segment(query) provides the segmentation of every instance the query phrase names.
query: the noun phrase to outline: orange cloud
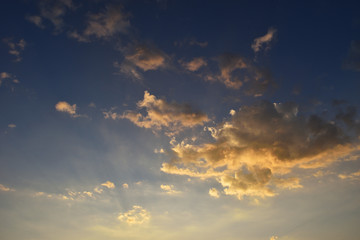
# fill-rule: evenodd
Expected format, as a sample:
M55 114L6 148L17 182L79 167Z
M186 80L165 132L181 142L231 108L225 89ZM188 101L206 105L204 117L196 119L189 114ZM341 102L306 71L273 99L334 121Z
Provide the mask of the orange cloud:
M196 177L201 179L214 178L223 186L224 194L233 195L240 199L245 196L266 198L277 195L277 190L302 188L300 177L291 175L294 168L309 169L314 169L328 166L334 162L352 155L360 149L356 139L352 141L342 128L334 122L323 119L316 115L307 117L299 115L297 106L291 103L283 104L277 104L263 101L251 106L244 106L233 114L230 121L226 121L213 129L211 134L215 141L198 145L172 142L172 162L162 164L161 170L166 173Z
M122 114L117 114L110 111L108 112L103 112L105 118L120 119L127 119L135 124L140 127L146 128L150 128L156 130L160 130L165 127L168 132L176 133L180 131L185 128L193 127L197 125L202 125L209 120L206 114L193 110L190 105L184 104L180 104L173 102L169 103L162 99L158 99L156 96L152 95L146 90L144 93L144 99L137 103L138 108L146 108L146 113L148 114L144 115L139 112L135 111L127 111Z

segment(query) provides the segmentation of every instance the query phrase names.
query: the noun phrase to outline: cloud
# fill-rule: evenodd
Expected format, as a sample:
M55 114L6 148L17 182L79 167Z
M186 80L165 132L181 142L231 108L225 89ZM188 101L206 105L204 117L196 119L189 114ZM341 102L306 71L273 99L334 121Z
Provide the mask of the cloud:
M256 53L263 49L265 45L265 51L270 49L270 44L271 42L274 38L277 31L277 30L273 28L269 28L267 33L263 36L254 39L254 40L251 46L251 47L254 51Z
M55 109L58 111L63 112L70 114L73 118L74 117L80 116L76 114L76 104L70 105L68 102L64 101L60 101L55 105Z
M7 72L1 72L0 75L0 86L5 82L8 87L10 85L11 89L14 90L14 85L12 85L10 84L11 82L17 84L18 84L21 82L17 79L15 78L17 77Z
M5 79L10 78L13 76L9 73L5 72L1 72L0 75L0 79Z
M160 188L166 192L167 194L172 195L182 193L179 191L175 190L173 185L169 185L163 184L159 186L161 187Z
M219 192L216 188L213 188L209 189L209 195L214 198L219 198L220 196Z
M126 222L131 225L136 224L134 225L141 224L142 224L150 220L150 216L151 217L149 212L140 206L134 205L132 209L126 212L122 213L119 214L118 219L123 222Z
M16 57L15 62L19 62L22 60L21 53L25 48L27 44L25 40L23 39L21 39L17 42L13 42L12 39L8 38L4 38L6 39L3 39L3 42L7 44L9 48L9 54L10 54Z
M2 184L0 184L0 191L4 191L7 192L11 191L15 191L15 190L8 187L6 187Z
M346 179L355 180L360 180L360 171L356 171L358 172L354 172L349 174L340 174L337 176L341 179L345 179L344 180Z
M171 161L163 164L160 170L166 173L194 177L202 179L216 179L223 187L223 192L227 195L232 195L240 199L247 197L271 197L277 195L280 190L302 188L301 178L293 173L293 169L301 169L305 171L309 169L324 168L336 161L344 159L360 149L358 142L358 136L350 136L338 121L324 119L317 115L308 115L300 113L296 104L290 103L275 104L265 101L261 101L253 105L242 106L230 119L213 128L205 128L206 130L210 129L213 140L198 144L179 143L171 142Z
M156 96L152 95L147 91L144 92L144 99L138 102L137 105L139 109L146 109L146 116L137 111L127 111L122 114L113 113L113 111L103 112L105 118L120 119L128 119L136 125L140 127L146 128L150 128L154 130L160 130L164 128L169 132L176 133L186 128L195 127L193 126L202 125L209 120L206 114L193 110L191 106L186 104L181 104L173 102L169 103L162 99L158 99Z
M190 71L194 72L198 70L202 67L207 65L207 63L203 58L199 57L197 58L195 58L189 62L180 61L180 64L186 69Z
M255 66L248 60L241 56L229 53L225 53L217 58L220 74L208 74L204 76L205 80L210 81L218 81L224 84L227 88L236 89L244 88L245 93L256 97L262 95L273 83L271 74L269 70L261 68Z
M126 183L122 184L122 186L124 189L128 189L129 187L130 186Z
M352 41L350 47L347 58L343 61L343 68L346 69L356 71L360 71L360 41Z
M165 68L168 66L169 58L165 53L155 47L152 47L144 45L140 45L130 50L129 49L125 50L125 59L122 63L114 62L114 67L118 68L121 73L131 77L132 78L138 80L143 80L142 72L152 71Z
M109 189L114 189L115 188L115 184L113 182L107 181L103 183L102 182L101 186L104 186L108 188Z
M202 48L204 48L208 46L208 42L207 41L203 41L203 42L197 40L193 38L189 39L185 39L181 41L176 41L175 40L174 45L178 47L182 47L187 45L192 46L198 46Z
M76 201L80 201L99 198L104 192L105 188L109 189L113 189L115 188L115 184L109 181L106 181L106 182L94 187L93 190L87 190L79 191L66 189L66 193L62 194L58 194L41 192L37 192L33 194L33 197L41 197L49 199L57 200Z
M83 32L79 34L76 30L69 33L69 37L74 38L81 42L90 42L92 37L99 39L107 39L116 35L120 33L126 34L130 26L130 22L128 19L129 15L126 13L124 13L122 6L118 5L119 6L107 6L105 11L95 14L90 14L88 18L87 25Z
M53 25L55 29L56 34L57 33L61 31L64 25L63 17L67 12L69 10L74 10L75 8L74 4L73 4L72 0L49 0L47 1L39 1L39 5L40 15L35 15L29 16L28 15L27 20L33 23L40 28L45 28L44 21L45 20L46 20L50 21Z
M16 125L12 123L7 125L9 126L7 127L11 128L15 128L16 126Z

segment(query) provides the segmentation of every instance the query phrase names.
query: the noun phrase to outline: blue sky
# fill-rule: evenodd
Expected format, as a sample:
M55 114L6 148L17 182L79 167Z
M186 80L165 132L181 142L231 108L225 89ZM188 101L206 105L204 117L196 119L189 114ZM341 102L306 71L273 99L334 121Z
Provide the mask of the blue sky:
M1 9L0 83L0 235L5 239L143 239L199 239L288 240L311 239L321 240L358 239L360 214L359 198L360 164L359 74L360 70L360 4L355 1L308 1L297 3L286 1L188 1L163 0L155 1L57 0L35 1L6 1Z

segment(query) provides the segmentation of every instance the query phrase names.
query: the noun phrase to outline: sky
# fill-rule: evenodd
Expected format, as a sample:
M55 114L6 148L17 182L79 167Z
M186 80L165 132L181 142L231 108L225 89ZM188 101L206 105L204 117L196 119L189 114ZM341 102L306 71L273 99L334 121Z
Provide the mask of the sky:
M359 240L360 204L360 3L356 1L297 1L271 0L267 1L133 0L4 0L0 12L0 238L8 240L82 240L115 239L138 240L166 239L227 240Z

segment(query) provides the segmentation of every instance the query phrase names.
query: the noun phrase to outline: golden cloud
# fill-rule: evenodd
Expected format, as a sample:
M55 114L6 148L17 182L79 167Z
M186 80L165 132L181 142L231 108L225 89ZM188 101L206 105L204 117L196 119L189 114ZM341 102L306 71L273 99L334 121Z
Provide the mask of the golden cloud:
M162 164L161 170L167 173L195 177L203 179L210 178L216 179L223 187L225 195L233 195L240 199L245 196L262 198L275 196L278 189L296 189L302 187L300 177L292 175L293 169L314 169L328 166L335 161L346 158L359 150L358 140L350 138L340 126L333 121L326 120L316 115L305 116L298 113L298 107L293 103L279 104L274 104L266 101L262 101L254 105L244 107L235 112L230 121L226 121L214 128L210 128L213 141L198 145L172 142L172 162Z
M121 221L126 222L131 225L134 224L142 224L150 220L150 216L151 217L149 212L140 206L134 205L132 209L126 212L122 213L119 214L118 219Z
M263 36L256 38L251 46L255 53L260 51L263 47L265 45L266 45L265 50L267 50L270 48L270 44L271 42L274 38L277 31L277 30L273 28L269 28L268 32Z
M122 114L114 113L110 111L106 112L103 112L105 118L120 119L127 119L135 124L140 127L146 128L150 128L156 130L161 130L162 128L166 128L168 132L176 133L180 131L185 128L193 127L197 125L202 125L209 120L206 114L193 110L190 105L184 104L180 104L173 102L169 103L162 99L158 99L156 96L152 95L146 90L144 93L144 99L138 102L137 105L139 109L146 108L146 113L148 114L144 115L139 112L135 111L127 111Z
M59 101L55 106L55 108L56 110L61 112L65 112L73 116L76 116L76 104L70 105L68 102L64 101Z

